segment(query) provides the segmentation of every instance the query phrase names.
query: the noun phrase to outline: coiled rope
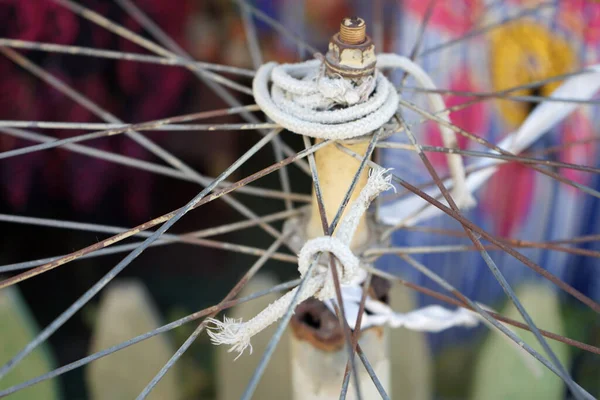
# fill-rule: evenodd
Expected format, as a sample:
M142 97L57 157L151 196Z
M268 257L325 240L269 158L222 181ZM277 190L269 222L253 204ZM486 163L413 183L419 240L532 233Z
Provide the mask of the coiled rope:
M369 134L387 124L398 109L399 97L393 85L383 74L377 71L374 77L367 78L362 84L356 86L349 80L342 77L326 77L324 64L318 59L296 64L287 64L267 63L259 68L253 82L253 91L256 102L268 117L292 132L320 139L346 140ZM465 170L461 155L447 153L446 157L453 182L452 196L457 205L462 208L469 208L476 204L466 184ZM436 90L436 86L424 70L408 58L394 54L378 54L377 59L377 69L400 69L413 76L424 89ZM428 93L427 97L431 108L442 119L450 123L449 114L440 93ZM439 124L444 147L451 148L458 148L455 132L447 126Z
M366 78L358 85L340 76L327 77L322 61L313 60L297 64L284 64L268 63L259 68L253 82L253 91L256 102L268 117L292 132L320 139L346 140L369 134L387 124L398 109L399 97L394 87L384 75L377 71L373 77ZM362 291L361 284L367 274L359 267L360 262L349 247L359 222L369 205L380 193L393 187L387 169L372 169L368 182L342 220L334 235L315 238L305 243L298 256L298 271L306 280L297 301L301 302L313 296L332 307L331 299L335 297L333 278L327 265L318 264L311 276L305 276L313 260L321 254L327 252L334 254L340 262L339 277L342 287L342 299L350 310L349 320L355 319L354 314L358 312L356 294ZM458 310L454 312L438 307L417 310L409 315L396 314L384 304L369 298L368 309L374 314L367 317L365 326L387 324L393 326L405 326L411 329L435 331L458 325L473 326L479 321L469 312ZM296 295L297 288L284 295L247 322L226 318L222 321L211 319L209 334L214 344L227 344L241 355L246 348L252 349L250 341L253 336L282 317ZM407 58L392 54L382 54L377 57L378 69L400 68L412 75L424 88L435 89L433 82L422 69ZM464 207L474 205L474 200L465 185L465 174L462 157L450 153L447 157L454 184L453 195L457 204ZM441 95L431 92L428 96L431 107L445 120L450 121ZM444 146L457 148L456 136L451 129L441 126Z

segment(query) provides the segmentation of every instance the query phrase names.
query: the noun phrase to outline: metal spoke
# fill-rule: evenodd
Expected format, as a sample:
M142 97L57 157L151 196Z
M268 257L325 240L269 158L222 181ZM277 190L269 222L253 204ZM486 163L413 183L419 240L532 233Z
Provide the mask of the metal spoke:
M352 335L352 352L356 351L361 330L362 320L364 313L367 295L367 293L370 287L373 274L368 272L364 282L362 284L363 289L362 292L357 317ZM345 400L350 380L350 372L351 364L349 359L346 365L340 396L340 400ZM374 383L376 381L372 379Z
M127 232L126 228L85 223L79 223L67 221L28 217L0 214L0 221L66 229L81 230L89 232L116 234ZM235 252L259 256L264 254L265 250L259 248L232 243L205 239L200 238L193 233L183 234L184 235L165 234L162 236L165 241L172 243L174 242L192 244L198 246L214 248ZM297 263L297 257L292 255L280 253L274 253L271 258L286 262ZM134 236L149 237L155 232L141 231ZM136 243L133 245L140 245L143 243ZM3 271L3 267L0 267L0 271Z
M464 41L477 36L491 31L504 25L540 12L542 9L547 8L555 7L556 5L554 1L547 1L539 4L534 7L526 9L514 15L501 20L501 21L483 26L482 27L473 29L460 37L446 42L439 45L428 48L419 53L416 58L419 59L427 55L438 52L442 50L463 42Z
M254 68L257 69L263 64L263 57L261 52L255 24L247 4L245 1L237 0L240 7L248 45ZM278 172L279 178L282 190L286 193L292 192L287 168L283 167ZM280 141L273 141L273 148L275 159L278 162L284 158L283 151ZM292 209L293 205L290 200L285 200L284 203L287 210Z
M418 54L422 45L423 40L425 35L426 28L429 22L437 4L437 0L429 0L429 2L419 29L419 33L411 51L409 57L413 62ZM408 73L405 72L402 82L402 87L404 87L404 83Z
M115 128L101 131L84 134L63 139L59 139L41 144L26 147L7 151L0 153L0 159L3 159L47 149L69 144L105 137L121 134L128 132L132 132L132 129L138 130L140 128L143 130L153 126L165 124L167 120L171 120L192 119L196 116L205 113L197 113L148 122L130 125L124 125L124 127ZM12 124L13 126L32 127L30 121L23 124ZM11 125L11 124L4 124L5 127ZM173 162L174 165L179 163ZM0 126L2 126L1 121Z
M420 25L419 32L417 35L417 38L410 53L409 58L412 62L415 60L419 52L425 35L425 31L428 24L430 20L436 5L437 5L437 0L429 0L423 19ZM401 92L404 90L404 86L406 81L408 77L408 72L404 71L401 80L398 91Z
M373 248L366 250L363 257L370 259L374 256L381 256L387 254L434 254L460 252L478 251L477 246L467 245L439 245L435 246L413 246L401 247L379 248ZM591 250L565 247L548 245L542 243L518 244L507 241L505 242L516 248L540 248L553 250L572 254L588 256L596 258L600 258L600 252ZM502 250L493 245L482 246L487 250Z
M368 160L373 152L376 145L381 134L383 130L377 130L372 136L369 145L365 154L362 158L361 163L353 180L350 187L346 193L342 202L331 224L330 228L330 232L334 231L338 224L348 203L356 185L358 183L358 179L360 175L368 163ZM336 141L336 145L338 144Z
M51 371L45 374L0 391L0 397L4 397L44 381L55 378L65 373L89 364L92 362L121 350L150 338L177 328L187 323L209 315L212 313L219 312L230 308L264 296L273 293L290 289L298 285L300 279L289 281L238 299L227 301L194 313L151 331L137 336L122 343L113 346Z
M244 1L245 5L250 12L253 13L256 18L262 21L268 25L280 34L286 37L296 43L298 47L306 50L311 54L319 53L319 50L307 43L298 35L292 32L286 27L276 20L272 18L259 9L250 4L244 0L240 1Z
M406 281L397 276L390 273L379 270L366 264L363 268L368 272L390 281L398 283L410 289L440 301L449 305L452 305L475 311L468 304L419 285ZM600 348L584 343L544 330L540 330L543 336L595 354L600 354ZM520 322L503 316L492 311L488 311L489 315L497 320L502 322L524 330L530 331L530 328L525 324Z
M34 269L12 277L0 282L0 289L4 288L51 270L72 261L85 255L104 248L134 235L138 232L148 229L170 220L182 209L178 209L146 222L112 237L98 242ZM300 152L295 156L287 158L280 163L272 165L249 176L225 188L215 192L194 204L191 208L196 208L202 205L220 198L242 186L261 178L280 168L293 162L298 158L305 157L315 151L331 143L327 140L313 146L309 149ZM266 225L263 223L258 223L261 227Z
M583 171L597 174L600 173L600 168L589 166L562 162L550 160L539 159L514 155L494 154L496 153L441 147L443 146L436 146L420 145L419 148L425 152L434 152L452 154L457 154L481 158L486 158L517 162L528 164L541 165L551 167L555 167ZM376 145L381 148L392 148L413 151L417 151L416 146L393 142L383 142Z
M246 39L249 49L250 54L254 68L257 69L264 63L263 61L262 52L261 52L256 28L249 8L247 2L240 0L236 0L241 10L242 19L246 35Z
M209 195L212 190L216 188L217 184L225 179L256 153L260 149L269 142L269 140L278 133L275 130L272 134L264 137L215 179L211 184L207 186L190 201L184 206L179 209L157 230L133 251L114 267L61 314L49 325L43 330L22 350L0 369L0 379L4 376L41 343L42 343L68 320L115 277L146 249L150 244L156 240L188 212L198 205L205 196ZM10 281L15 278L10 278L0 283L0 287Z
M119 124L101 123L80 123L64 122L42 121L25 121L5 120L0 122L0 128L27 128L50 129L73 130L124 130L131 129L131 124L117 123ZM273 129L282 127L274 123L265 123L249 124L180 124L174 125L164 124L153 126L142 126L135 129L139 131L203 131L244 130Z
M145 399L156 385L175 363L191 345L205 328L207 324L207 320L205 319L188 338L184 343L162 368L159 372L144 389L136 399L139 400ZM269 254L275 252L280 245L289 237L283 235L281 238L276 240L268 249L266 254L257 260L249 269L241 279L224 299L223 302L228 301L236 296L239 291L260 269L266 262L269 258ZM210 317L215 317L218 311L211 313ZM298 285L302 287L302 280Z
M523 154L530 155L547 155L559 152L570 148L579 146L600 141L600 137L591 136L578 140L571 141L554 146L550 146L543 149L539 149L530 151Z
M24 49L72 55L86 56L139 62L156 64L168 66L191 66L213 71L222 72L248 77L254 77L254 71L247 69L225 65L196 61L189 61L182 59L167 58L142 54L99 49L86 47L27 41L14 39L8 39L0 38L0 46L13 48Z
M357 342L356 349L357 353L372 381L376 387L380 395L383 400L390 400L390 398L385 391L385 390L368 360L361 347Z
M480 92L464 91L445 89L431 89L415 87L408 87L404 86L402 90L412 91L422 93L431 93L448 94L466 97L477 97L487 99L502 99L521 102L536 103L548 102L569 103L573 103L585 105L596 105L600 104L600 99L593 99L587 100L575 98L564 98L548 96L522 95L511 95L500 92Z
M400 99L400 104L438 123L443 125L464 136L482 145L498 152L504 155L516 156L510 152L500 148L480 136L471 133L453 124L448 122L441 118L422 109L407 101ZM600 198L600 192L567 178L547 169L530 164L524 163L522 164L567 185L574 187L595 197Z
M495 237L497 240L518 248L535 248L544 249L592 257L600 257L600 252L592 250L559 246L564 245L582 243L600 240L600 235L586 235L569 239L564 239L541 242L529 241L503 237ZM384 233L383 237L386 238L397 229L445 235L455 237L466 237L466 234L462 231L416 226L404 226L400 223L398 228L395 226ZM390 248L372 248L365 251L364 257L368 257L391 253L402 253L404 249L408 249L408 253L415 252L419 253L419 247L392 247ZM428 248L420 247L420 249L430 251L437 252L438 246L429 246ZM454 251L470 251L473 247L465 246L460 250L457 246ZM495 246L488 246L485 248L494 250L499 248ZM447 248L449 252L453 248Z
M272 222L300 215L302 211L301 209L294 209L292 210L287 210L271 214L254 220L250 219L214 227L201 230L189 233L189 234L199 238L220 235L227 233L233 232L255 226L260 222Z
M483 238L501 248L502 250L521 262L526 266L545 278L586 305L596 313L600 313L600 305L590 298L549 272L520 253L510 247L505 245L493 236L436 199L396 175L392 174L392 179L402 186L423 199L446 214ZM338 144L338 147L348 154L361 161L363 157L359 155L347 148ZM372 166L377 166L373 162L367 162Z
M374 4L372 8L373 17L372 38L373 43L378 52L385 53L384 44L384 11L383 2L386 0L374 0Z

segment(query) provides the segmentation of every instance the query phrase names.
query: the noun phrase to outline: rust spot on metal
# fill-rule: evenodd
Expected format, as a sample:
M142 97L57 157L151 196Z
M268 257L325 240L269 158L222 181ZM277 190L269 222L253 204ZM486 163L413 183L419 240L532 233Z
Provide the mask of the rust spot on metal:
M367 330L371 332L375 332L375 335L376 333L378 339L380 339L383 337L384 331L384 327L382 326L378 326L367 329Z
M343 19L340 28L339 34L342 41L348 44L359 44L365 41L366 37L366 25L365 21L361 18L357 17L348 17Z
M331 352L338 351L343 348L345 340L343 328L339 323L337 316L326 307L324 303L316 299L312 298L305 301L298 306L291 321L291 328L294 335L297 339L307 341L316 348L323 351ZM391 285L388 281L380 277L374 276L371 281L368 291L369 296L387 303L389 290ZM384 332L384 327L373 327L360 331L358 339L365 331L373 331L381 338Z
M366 33L366 24L364 20L358 17L343 18L340 27L340 31L332 36L325 59L325 63L328 74L332 76L339 75L346 78L352 79L355 83L360 84L362 78L374 74L376 61L374 44L371 39Z
M298 305L291 321L292 332L297 339L307 341L315 347L323 351L333 352L341 349L344 344L344 334L337 318L321 301L311 298Z

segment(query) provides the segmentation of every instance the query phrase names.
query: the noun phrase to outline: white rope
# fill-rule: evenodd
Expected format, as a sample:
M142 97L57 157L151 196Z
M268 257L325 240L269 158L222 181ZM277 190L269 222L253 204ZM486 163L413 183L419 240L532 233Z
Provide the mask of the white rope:
M397 110L399 101L396 89L378 70L373 77L367 77L358 85L351 80L340 77L327 77L321 60L313 60L304 63L279 65L275 63L268 63L259 68L253 82L253 91L256 102L268 117L292 132L322 139L340 140L349 139L368 134L388 123ZM231 345L230 351L237 351L241 355L247 347L252 353L251 338L283 316L296 295L299 303L313 296L326 303L335 297L334 280L327 265L318 264L311 276L306 276L312 263L317 262L322 253L331 253L340 261L339 280L342 286L342 300L350 305L351 315L355 312L351 294L362 291L360 284L364 281L366 274L360 267L359 259L350 251L350 244L359 222L372 200L380 193L392 187L391 177L386 170L379 168L372 171L367 183L342 220L334 236L319 237L306 242L298 255L298 270L305 281L301 292L296 288L284 295L247 322L226 318L222 321L210 319L208 333L213 343ZM431 307L404 315L394 313L390 308L371 299L367 302L372 315L366 316L366 326L387 324L395 327L404 326L410 329L425 330L439 330L458 325L473 326L473 317L460 311L454 313L440 307ZM410 60L404 57L383 54L378 56L378 68L400 68L413 75L422 86L428 89L436 89L432 81L424 71ZM464 169L460 155L449 154L448 161L455 185L454 193L455 201L459 206L471 206L475 202L466 188ZM456 137L452 130L442 127L442 137L446 147L457 147ZM427 96L435 112L445 110L445 105L440 95L434 93ZM442 113L442 118L449 121L448 113Z
M455 154L446 154L448 165L454 183L454 187L452 191L452 197L459 208L466 209L475 206L476 202L469 189L466 183L466 175L464 166L461 155ZM413 76L416 80L424 89L435 90L437 89L435 85L427 73L417 64L408 58L394 54L380 54L377 58L377 66L381 69L398 68L403 70ZM427 97L433 112L438 113L440 119L450 123L449 111L439 112L447 109L442 97L439 93L430 93ZM455 132L447 126L439 124L443 144L447 148L458 148L458 144Z
M361 329L366 329L375 326L382 326L386 325L392 328L404 327L410 330L428 332L439 332L456 326L475 327L480 323L480 316L472 311L460 307L455 310L450 310L437 305L429 306L406 313L396 313L389 305L367 296L365 303L365 312L362 317L361 324ZM363 289L357 284L342 287L342 295L346 316L349 326L354 327L358 316ZM337 304L337 300L333 298L324 302L332 312L336 312L333 304Z
M361 217L367 209L372 200L380 193L393 187L391 183L391 175L385 170L380 168L372 170L367 183L350 207L333 236L320 237L307 241L300 251L298 258L300 275L306 279L303 289L298 295L298 303L303 301L313 296L323 301L335 297L335 291L333 277L327 265L318 264L316 270L311 276L304 277L313 261L322 253L328 252L335 255L341 266L338 270L340 283L344 285L357 285L365 279L365 271L359 268L359 260L351 251L349 247ZM241 355L246 348L252 349L250 341L253 336L281 318L290 306L293 298L299 288L295 288L268 306L256 316L247 322L226 318L222 321L214 319L209 320L210 327L208 333L214 344L227 344L232 346L229 351L237 351Z
M452 310L436 305L427 306L407 313L396 313L389 305L367 296L365 303L365 312L362 317L361 324L361 330L376 326L382 326L386 325L392 328L405 328L415 331L437 333L455 327L475 328L481 322L486 320L482 316L475 312L462 307ZM357 283L342 287L342 294L345 310L345 315L349 325L354 328L359 313L362 289ZM505 338L509 346L513 348L536 377L542 376L542 371L539 365L524 349L504 335L500 333L501 337ZM324 302L331 312L335 312L334 304L338 304L335 297ZM495 311L488 306L478 303L480 307L489 312ZM499 321L506 328L518 336L507 324Z
M355 87L348 81L342 78L336 79L327 77L321 72L320 61L313 60L303 63L278 65L274 63L267 63L259 68L253 82L253 91L255 100L265 114L274 121L292 132L316 138L339 140L349 139L368 134L381 127L391 119L398 107L398 95L389 81L381 74L376 74L375 78L368 79L362 86ZM347 106L346 108L335 110L330 109L335 105ZM268 84L272 79L273 84L269 92Z
M366 78L358 87L350 80L340 76L335 78L326 76L324 64L318 60L311 60L304 63L279 65L273 62L260 67L253 82L253 91L256 102L268 117L292 132L316 138L336 140L347 140L368 134L388 123L398 109L399 97L394 87L385 76L377 71L374 77ZM447 154L448 165L454 182L452 195L459 208L468 208L475 205L475 201L466 184L465 170L461 155ZM382 69L399 68L412 75L423 88L436 90L435 85L425 71L408 58L393 54L379 54L377 58L377 68ZM448 148L457 148L456 133L446 126L440 126L444 146ZM429 93L427 97L433 112L439 112L446 109L442 96L437 93ZM450 122L448 111L439 114L444 120Z

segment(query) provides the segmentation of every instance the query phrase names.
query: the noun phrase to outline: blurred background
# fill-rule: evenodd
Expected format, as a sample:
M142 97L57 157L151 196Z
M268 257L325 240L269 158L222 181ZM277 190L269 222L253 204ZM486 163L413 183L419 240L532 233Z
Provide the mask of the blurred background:
M425 51L459 38L455 45L425 54L416 61L428 71L438 87L459 92L491 92L536 81L598 63L600 52L600 3L591 0L541 1L437 0L419 48ZM30 363L29 371L16 372L12 385L110 346L110 331L123 340L219 302L256 258L221 250L179 244L147 249L106 292L127 298L133 315L145 315L139 327L107 326L113 305L117 313L128 311L102 292L50 338L42 354ZM0 161L0 213L130 227L182 206L198 192L197 185L54 148ZM128 124L228 106L185 68L21 50L21 54ZM476 194L480 205L466 215L494 235L532 241L548 241L597 234L598 201L519 164L509 163ZM254 0L251 4L324 53L343 16L358 15L366 19L372 35L375 20L383 31L381 51L411 54L430 2L422 0L341 1ZM197 60L253 68L238 4L224 0L135 0L135 4ZM23 338L48 324L125 256L117 254L78 261L19 284L0 305L8 323L0 322L0 361L5 362L26 344L8 338ZM93 24L49 0L0 0L0 37L147 54L146 50ZM422 398L457 399L478 398L477 380L484 382L485 361L474 360L490 340L485 330L456 328L442 334L422 335L422 352L411 355L413 363L427 364L427 376L416 383L426 387ZM0 60L0 120L99 122L96 116L4 56ZM600 321L595 314L537 279L534 274L509 256L497 251L491 253L511 283L531 296L532 314L541 326L592 345L600 346ZM144 134L206 176L217 176L259 138L255 131L170 133L153 131ZM0 222L0 261L2 265L65 254L103 239L103 235L80 231ZM533 153L559 146L558 150L539 155L555 160L597 167L598 105L585 105L528 150ZM418 257L473 299L501 310L505 305L502 290L475 252ZM521 124L537 103L489 100L452 113L453 123L496 143ZM206 336L202 334L171 375L177 391L156 398L217 399L216 355ZM600 300L600 267L596 257L584 257L538 249L523 249L523 253L595 300ZM44 387L42 392L23 392L23 398L121 398L109 392L99 395L94 385L107 388L101 373L86 367L69 372ZM255 19L264 61L291 62L312 57L260 19ZM576 380L595 396L600 395L600 359L596 355L564 346L559 352ZM211 202L185 217L173 227L174 234L240 221L240 215L222 202ZM78 2L125 27L152 40L150 34L113 0L86 0ZM154 162L160 161L124 135L87 142L92 147ZM465 244L467 239L426 233L398 231L392 239L395 245ZM429 179L423 167L406 168L411 158L392 150L380 154L384 165L405 173L415 184ZM260 229L252 228L215 238L267 249L272 239ZM440 289L391 257L383 257L377 265L431 289ZM231 177L233 182L275 162L271 148L263 149ZM257 214L264 215L285 209L281 201L239 194L239 199ZM175 350L195 328L194 322L162 336L155 352ZM276 280L294 279L298 273L291 265L270 260L265 269ZM293 192L310 194L311 180L297 168L289 167ZM426 144L441 145L438 126L430 122L414 128ZM0 152L27 146L33 142L0 134ZM594 174L566 171L566 177L597 189L600 185ZM543 397L519 393L505 398L567 398L563 385L557 384ZM421 225L429 228L460 229L448 217L437 217ZM520 95L548 96L558 83L516 93ZM73 129L39 132L59 139L84 133ZM436 303L431 299L410 294L406 301L414 307ZM473 100L468 95L446 94L449 107ZM488 31L482 28L513 17L529 9L527 16ZM259 181L261 187L280 189L275 173ZM283 139L295 150L303 149L301 138L287 133ZM442 153L430 157L441 174L448 172ZM600 250L594 241L573 245L588 250ZM420 104L425 102L409 89L402 94ZM244 104L253 104L251 96L233 93ZM241 121L234 116L214 119L218 123ZM480 149L463 139L461 148ZM249 87L250 78L232 78ZM407 88L416 86L408 79Z

